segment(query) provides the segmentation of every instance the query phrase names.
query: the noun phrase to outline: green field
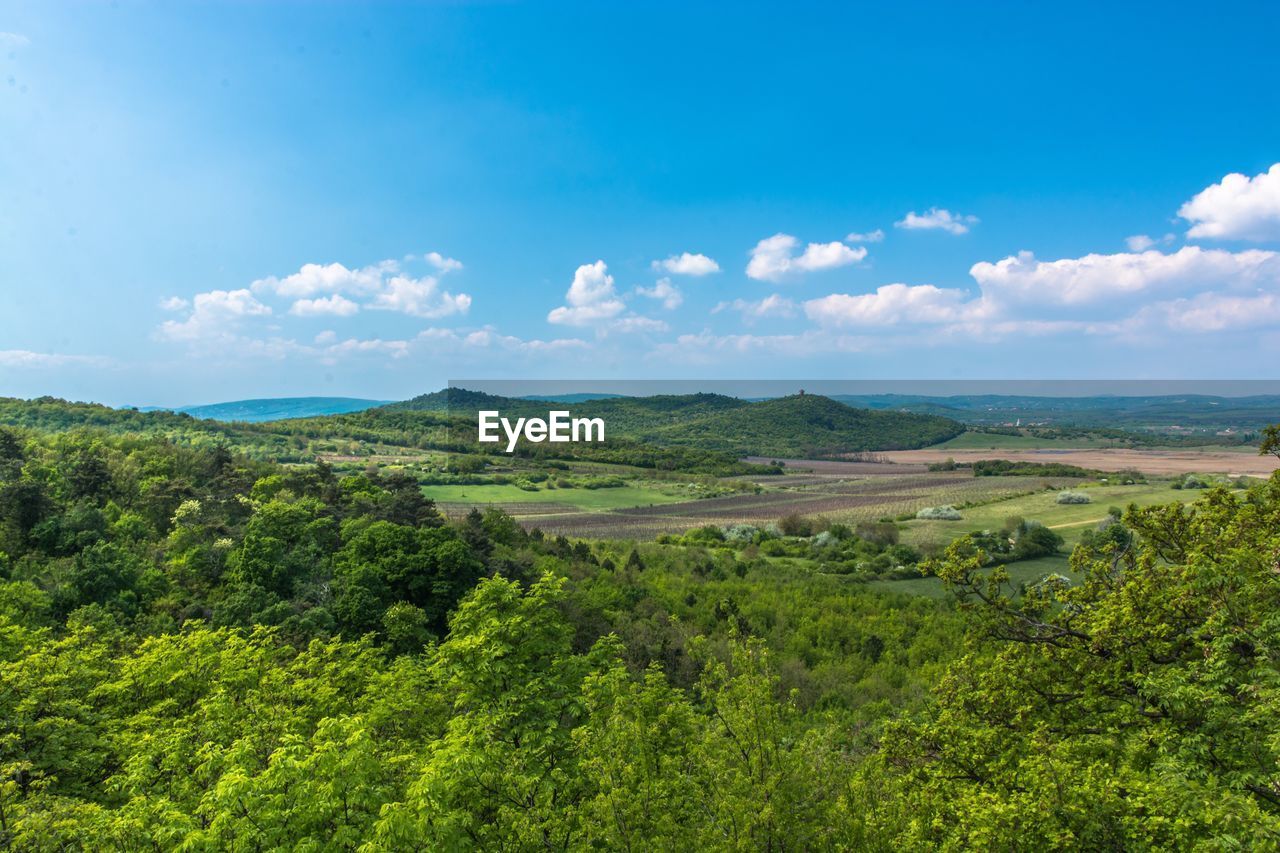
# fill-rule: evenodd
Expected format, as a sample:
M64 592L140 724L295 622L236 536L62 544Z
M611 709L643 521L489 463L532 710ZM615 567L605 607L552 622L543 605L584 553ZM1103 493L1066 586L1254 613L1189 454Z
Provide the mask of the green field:
M1061 574L1074 580L1077 576L1070 570L1068 553L1017 562L1005 565L1011 580L1016 585L1034 582L1051 573ZM884 592L897 593L905 593L939 599L947 597L949 593L939 578L922 576L918 578L898 580L883 579L867 582L868 588Z
M1060 555L1009 563L1007 567L1011 580L1016 584L1034 582L1050 572L1075 578L1069 567L1068 555L1084 533L1106 517L1108 507L1124 508L1132 504L1144 507L1180 501L1191 503L1202 493L1172 490L1166 482L1128 486L1087 486L1076 489L1089 493L1093 503L1080 505L1061 505L1056 503L1056 493L1049 491L963 510L964 520L950 522L915 520L903 524L902 541L918 547L948 543L970 531L1001 528L1008 517L1017 516L1042 522L1056 531L1066 540ZM923 595L936 598L945 597L946 591L941 581L932 576L901 580L877 580L867 584L874 589Z
M1086 493L1093 499L1090 504L1065 505L1056 503L1056 492L1047 490L1030 495L961 510L964 518L958 521L938 521L912 520L904 523L903 542L917 546L949 542L972 530L999 529L1007 518L1015 516L1038 521L1058 531L1066 541L1068 548L1078 541L1083 530L1104 518L1109 507L1125 508L1130 504L1145 506L1181 501L1188 502L1195 500L1201 493L1172 490L1166 480L1153 483L1128 486L1082 486L1075 489Z
M569 505L582 510L595 511L680 502L689 498L668 494L657 489L630 485L612 488L590 489L539 489L535 491L526 491L514 485L443 485L422 487L424 494L439 503L477 504L540 503Z

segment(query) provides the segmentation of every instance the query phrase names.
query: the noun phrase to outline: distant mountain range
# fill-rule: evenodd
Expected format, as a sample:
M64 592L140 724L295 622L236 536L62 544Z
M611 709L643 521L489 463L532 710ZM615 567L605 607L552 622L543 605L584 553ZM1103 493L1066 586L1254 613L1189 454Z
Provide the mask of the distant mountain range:
M1239 397L1188 395L1055 397L1012 395L931 396L890 394L821 396L813 394L788 397L745 399L710 393L634 397L607 393L575 393L505 397L459 388L447 388L400 402L346 397L264 398L176 408L146 407L140 411L170 411L223 422L261 422L372 411L459 413L493 408L512 415L545 413L549 402L573 406L574 414L606 417L615 435L663 444L688 444L734 452L784 448L866 450L921 446L928 439L944 440L956 422L978 427L1009 424L1164 431L1177 427L1208 435L1217 430L1255 431L1280 419L1280 395ZM886 415L932 416L932 421L897 420ZM834 410L817 401L839 404Z
M1255 429L1280 421L1280 395L1260 395L1240 397L1188 394L1179 395L1046 397L1042 396L992 395L931 396L880 394L876 395L836 395L832 397L850 405L872 409L934 414L955 418L973 425L989 425L1021 421L1022 425L1037 422L1055 426L1104 427L1127 429L1181 427Z
M261 422L357 412L384 405L392 401L342 397L295 397L291 398L269 398L242 400L211 404L171 408L159 407L139 407L143 411L170 411L188 414L196 418L222 421Z

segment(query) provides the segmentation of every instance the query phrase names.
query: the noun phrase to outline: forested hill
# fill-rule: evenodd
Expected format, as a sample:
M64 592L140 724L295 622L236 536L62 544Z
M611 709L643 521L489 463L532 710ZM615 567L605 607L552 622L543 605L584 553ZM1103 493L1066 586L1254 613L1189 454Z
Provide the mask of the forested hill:
M966 428L958 422L944 417L854 408L821 395L794 395L787 397L761 401L661 428L652 433L653 439L681 445L686 444L737 455L797 456L812 457L852 452L909 449L937 444L960 434Z
M614 430L629 433L677 421L750 406L749 402L725 395L705 393L638 397L605 397L568 402L524 397L513 398L460 388L449 388L383 407L386 411L420 411L451 414L471 418L480 410L499 410L504 416L545 415L549 408L559 405L572 406L573 413L578 416L603 417Z
M820 395L800 395L754 402L717 394L697 394L595 399L571 404L574 416L604 417L610 436L660 445L693 447L735 455L790 456L825 456L851 452L918 448L942 442L965 431L962 423L945 417L855 408ZM479 410L498 410L505 416L545 415L549 402L505 397L457 388L450 388L384 407L382 411L426 411L470 418Z

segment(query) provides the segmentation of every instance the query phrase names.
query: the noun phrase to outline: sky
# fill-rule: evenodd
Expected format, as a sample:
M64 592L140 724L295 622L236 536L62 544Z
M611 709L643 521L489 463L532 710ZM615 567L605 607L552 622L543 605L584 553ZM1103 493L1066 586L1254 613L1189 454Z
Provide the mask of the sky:
M68 3L0 1L0 395L91 400L117 405L184 405L254 397L327 395L398 399L474 378L1180 379L1275 378L1280 328L1280 3L736 3Z

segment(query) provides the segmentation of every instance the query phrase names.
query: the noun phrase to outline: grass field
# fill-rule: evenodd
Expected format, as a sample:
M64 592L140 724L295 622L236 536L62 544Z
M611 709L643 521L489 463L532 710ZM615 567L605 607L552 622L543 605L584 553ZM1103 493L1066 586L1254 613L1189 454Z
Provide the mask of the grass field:
M1147 506L1178 501L1191 502L1201 493L1190 491L1174 491L1164 480L1153 483L1128 486L1089 486L1078 489L1091 497L1092 503L1077 505L1056 504L1056 492L1048 491L962 510L964 518L959 521L937 521L913 520L905 523L902 536L903 542L916 546L949 542L969 531L1001 528L1006 518L1015 516L1038 521L1056 530L1066 541L1068 549L1078 541L1082 532L1105 517L1110 506L1124 508L1131 504Z
M1013 585L1035 582L1049 574L1060 574L1075 580L1077 576L1070 570L1068 554L1064 553L1060 555L1010 563L1006 567ZM880 580L872 581L867 584L868 588L886 592L911 594L941 599L947 597L949 593L939 578L923 577L900 580Z
M560 489L525 491L513 485L444 485L423 487L423 494L441 504L467 504L481 506L488 504L537 503L568 505L580 510L597 511L672 503L687 499L655 489L635 486L595 489Z

